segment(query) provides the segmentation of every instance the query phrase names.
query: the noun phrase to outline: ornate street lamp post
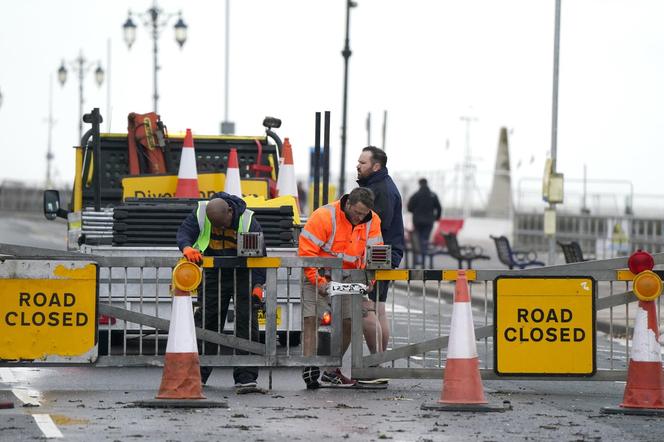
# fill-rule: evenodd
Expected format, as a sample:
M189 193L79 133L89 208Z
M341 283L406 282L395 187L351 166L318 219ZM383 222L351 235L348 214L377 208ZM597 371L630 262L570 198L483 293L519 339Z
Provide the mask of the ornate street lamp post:
M187 38L187 29L188 27L182 18L181 11L177 14L166 13L158 7L156 0L150 9L143 13L137 14L143 21L144 25L150 29L153 41L153 104L154 112L158 112L158 103L159 99L158 86L158 72L160 68L158 60L158 41L162 28L167 25L171 18L178 16L178 19L174 26L175 35L175 39L181 49ZM127 19L123 25L124 40L130 50L136 39L136 25L132 19L132 12L129 11Z

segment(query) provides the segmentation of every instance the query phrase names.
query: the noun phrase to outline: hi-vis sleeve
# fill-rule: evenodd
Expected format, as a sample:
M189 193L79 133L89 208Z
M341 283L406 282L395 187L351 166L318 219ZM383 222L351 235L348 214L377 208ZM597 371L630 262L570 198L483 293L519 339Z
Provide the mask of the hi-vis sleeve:
M369 229L367 237L367 246L376 245L384 245L381 229L381 220L379 216L374 212L372 212L372 218L368 227Z
M318 257L327 255L322 249L323 245L328 242L332 234L332 223L330 211L323 208L319 208L312 213L299 236L298 255L304 257ZM311 284L315 286L317 278L319 285L324 285L328 282L322 276L318 276L316 268L309 267L304 269L304 273Z

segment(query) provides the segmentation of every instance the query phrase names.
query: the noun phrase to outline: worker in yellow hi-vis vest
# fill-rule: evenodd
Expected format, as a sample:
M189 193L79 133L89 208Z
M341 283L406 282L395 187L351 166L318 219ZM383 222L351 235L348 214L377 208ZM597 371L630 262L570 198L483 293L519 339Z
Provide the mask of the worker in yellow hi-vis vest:
M209 201L200 201L198 206L183 222L177 231L177 243L185 258L192 262L200 263L204 256L237 256L237 236L239 232L260 232L262 228L241 198L222 192L214 194ZM205 270L205 290L201 305L196 316L198 326L203 321L204 328L221 333L226 320L230 299L234 300L236 336L240 338L249 339L251 327L251 340L258 342L259 338L257 311L252 298L262 301L263 287L266 277L265 269L227 268L212 268ZM236 367L233 373L237 392L257 391L256 384L258 373L258 367ZM206 343L201 349L202 354L218 354L218 345ZM206 383L212 371L212 367L201 367L201 382Z

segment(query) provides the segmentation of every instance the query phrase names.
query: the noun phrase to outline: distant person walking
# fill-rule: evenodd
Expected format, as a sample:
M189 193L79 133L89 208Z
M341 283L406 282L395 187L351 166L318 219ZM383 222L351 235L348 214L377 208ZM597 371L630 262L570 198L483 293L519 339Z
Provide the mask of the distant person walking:
M419 262L424 269L425 263L425 255L428 249L429 239L434 224L440 217L442 213L442 209L437 195L431 191L425 178L420 178L419 183L420 189L410 197L407 206L408 211L413 214L413 224L419 240L421 255L414 258L416 266Z

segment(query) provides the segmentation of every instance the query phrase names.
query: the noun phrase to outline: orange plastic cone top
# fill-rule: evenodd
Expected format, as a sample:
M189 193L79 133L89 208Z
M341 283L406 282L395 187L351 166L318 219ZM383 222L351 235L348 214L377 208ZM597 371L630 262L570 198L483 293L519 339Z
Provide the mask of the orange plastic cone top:
M293 158L292 147L289 141L289 138L285 138L282 148L283 162L280 166L279 175L277 181L278 196L291 195L297 199L298 195Z
M174 288L171 318L162 379L157 399L204 399L202 392L199 357L196 342L191 293Z
M661 347L658 341L658 323L656 313L656 307L654 301L639 301L635 321L630 359L628 369L628 377L621 407L634 408L664 408L664 374L662 370L661 355Z
M454 404L487 404L479 371L479 361L476 348L475 337L467 277L465 271L458 271L457 276L454 301L446 363L444 374L443 387L439 403Z
M191 130L187 128L181 155L176 192L174 197L183 198L200 198L198 183L198 178L196 164L196 158Z
M236 148L231 148L230 153L228 158L228 162L226 172L224 191L229 194L237 196L241 198L242 196L241 184L239 172L239 165Z

